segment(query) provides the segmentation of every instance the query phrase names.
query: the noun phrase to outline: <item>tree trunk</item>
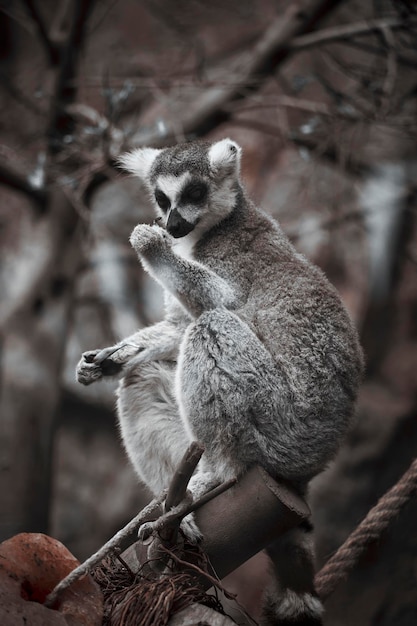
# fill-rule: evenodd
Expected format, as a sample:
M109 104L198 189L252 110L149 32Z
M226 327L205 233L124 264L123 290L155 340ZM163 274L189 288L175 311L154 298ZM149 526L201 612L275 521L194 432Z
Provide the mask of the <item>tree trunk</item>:
M46 532L48 527L54 421L60 396L61 367L66 343L71 312L72 290L80 258L76 228L77 214L59 189L51 197L50 205L52 209L40 220L47 219L47 228L42 233L42 242L34 241L49 248L49 270L44 279L42 287L32 301L25 301L20 309L16 310L6 326L2 343L2 358L0 374L0 410L1 422L0 455L1 460L0 485L3 509L0 524L0 540L23 531Z

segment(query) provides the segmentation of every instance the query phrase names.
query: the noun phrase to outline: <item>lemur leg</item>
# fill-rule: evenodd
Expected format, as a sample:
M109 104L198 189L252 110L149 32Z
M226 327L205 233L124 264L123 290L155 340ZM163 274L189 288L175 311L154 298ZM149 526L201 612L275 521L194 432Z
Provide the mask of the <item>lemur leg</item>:
M119 386L117 403L120 428L125 449L138 475L154 494L158 494L168 486L189 444L189 440L179 415L174 393L174 384L176 363L167 361L153 361L155 362L133 363L128 365Z
M314 555L312 531L312 527L307 520L298 527L287 532L268 547L266 551L271 561L273 579L264 599L263 613L261 622L262 626L320 626L322 622L323 607L314 587Z
M185 335L180 351L177 374L177 394L181 415L192 436L206 446L200 471L192 480L191 486L198 492L217 483L239 475L255 464L259 464L274 475L279 474L279 458L285 451L285 445L280 443L280 404L287 393L271 356L252 330L233 312L223 309L204 312L189 328Z
M118 412L120 428L125 449L138 475L154 495L158 495L169 486L189 444L190 440L180 417L174 394L174 387L176 363L168 361L156 361L152 362L132 362L127 367L125 375L121 381L118 390ZM194 543L202 538L191 513L181 523L181 528L190 541ZM138 535L144 539L153 529L153 521L142 525Z

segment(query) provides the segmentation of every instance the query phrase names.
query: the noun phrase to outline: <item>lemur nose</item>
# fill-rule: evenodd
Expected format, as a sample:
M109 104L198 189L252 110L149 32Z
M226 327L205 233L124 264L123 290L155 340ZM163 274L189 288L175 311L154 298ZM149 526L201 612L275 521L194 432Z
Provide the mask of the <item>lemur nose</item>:
M185 236L194 229L194 225L189 222L183 218L174 206L169 213L166 227L167 231L175 238L179 238Z

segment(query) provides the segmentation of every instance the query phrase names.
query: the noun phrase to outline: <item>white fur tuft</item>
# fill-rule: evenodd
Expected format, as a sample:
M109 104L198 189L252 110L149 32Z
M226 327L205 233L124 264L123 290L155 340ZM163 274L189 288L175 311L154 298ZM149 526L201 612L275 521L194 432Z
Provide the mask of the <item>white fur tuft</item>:
M161 149L147 148L139 148L120 156L118 160L120 165L126 170L144 180L148 178L151 168L156 158L162 151Z
M157 185L170 200L172 204L177 203L181 192L187 182L192 177L188 171L178 176L172 175L162 175L158 177L157 182L156 180Z
M286 589L276 608L276 617L281 620L291 620L295 621L301 617L308 617L316 619L320 618L322 615L324 610L321 601L316 597L308 593L302 593L298 594L294 591L290 589Z
M240 167L241 147L235 142L227 138L214 143L211 147L208 155L211 168L216 171L226 170L228 171L235 170L238 174Z

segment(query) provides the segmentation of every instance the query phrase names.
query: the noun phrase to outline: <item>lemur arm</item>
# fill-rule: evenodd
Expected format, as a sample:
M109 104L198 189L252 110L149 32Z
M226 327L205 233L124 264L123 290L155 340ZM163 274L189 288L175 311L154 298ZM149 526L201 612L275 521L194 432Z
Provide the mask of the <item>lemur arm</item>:
M172 240L166 231L158 226L138 225L134 230L130 239L132 245L136 251L143 266L159 284L175 297L189 315L196 319L204 311L220 307L232 308L236 300L236 295L232 286L214 272L195 261L182 258L175 253L171 246Z
M164 360L176 360L180 343L184 332L189 322L184 318L179 319L169 318L153 325L140 330L116 344L105 348L84 352L76 368L76 375L78 382L88 385L104 377L113 376L121 372L124 365L134 358L139 361Z
M109 358L116 363L123 364L140 353L144 356L143 360L174 360L176 359L181 338L186 325L182 325L177 321L166 319L151 326L141 329L113 346L104 349L99 352L96 359L99 362Z

